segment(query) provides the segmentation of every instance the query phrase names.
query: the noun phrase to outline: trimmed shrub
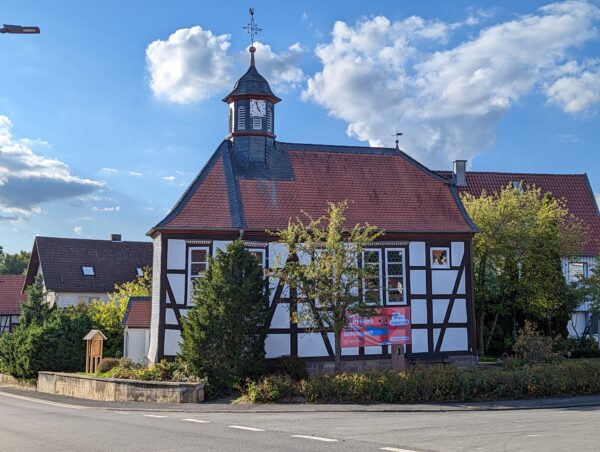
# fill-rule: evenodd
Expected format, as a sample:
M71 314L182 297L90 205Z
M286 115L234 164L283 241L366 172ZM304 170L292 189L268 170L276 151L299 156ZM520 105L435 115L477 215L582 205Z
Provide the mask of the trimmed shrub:
M513 346L513 350L516 358L521 360L528 364L538 364L554 360L560 358L560 354L555 351L557 344L557 339L547 336L542 335L537 331L532 323L527 320L523 329L519 331L517 338Z
M129 359L121 359L120 364L109 371L107 376L114 378L148 381L198 381L197 379L189 378L184 370L176 363L163 360L149 367L145 367L139 364L134 363Z
M97 372L98 374L107 372L115 367L119 365L120 361L118 358L103 358L100 362L97 368Z
M301 359L295 356L282 356L272 360L267 363L267 374L272 375L286 375L297 381L308 378L309 375L307 370L306 363Z
M305 401L313 403L391 403L502 400L596 394L600 394L600 361L591 360L564 361L524 366L514 369L472 367L461 369L452 366L442 367L420 367L400 373L390 371L378 374L342 374L335 376L324 375L296 382L288 376L268 376L257 382L250 382L245 389L245 396L249 401L257 403L269 403L281 401Z

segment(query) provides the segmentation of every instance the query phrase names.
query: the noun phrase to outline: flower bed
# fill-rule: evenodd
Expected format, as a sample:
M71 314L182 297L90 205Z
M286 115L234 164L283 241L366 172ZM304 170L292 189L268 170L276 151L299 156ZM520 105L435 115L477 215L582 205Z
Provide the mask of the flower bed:
M289 402L332 403L388 403L470 401L501 400L580 395L600 394L600 360L565 360L556 362L512 369L495 369L479 367L460 369L452 366L444 367L424 367L402 372L387 372L376 374L341 374L334 377L324 375L298 381L284 375L268 376L257 382L249 382L244 391L243 399L256 403Z

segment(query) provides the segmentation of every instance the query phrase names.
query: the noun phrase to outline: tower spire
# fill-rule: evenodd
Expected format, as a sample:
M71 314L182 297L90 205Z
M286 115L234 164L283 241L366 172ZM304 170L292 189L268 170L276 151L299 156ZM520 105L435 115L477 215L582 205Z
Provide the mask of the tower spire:
M396 150L399 150L399 137L403 135L403 133L401 132L396 131L396 133L391 136L394 136L396 138L395 141L395 146Z
M254 20L254 8L249 8L249 12L251 19L249 23L242 28L250 35L251 42L251 46L249 47L250 57L250 66L255 66L254 54L256 50L254 46L255 38L258 33L263 29L257 26Z

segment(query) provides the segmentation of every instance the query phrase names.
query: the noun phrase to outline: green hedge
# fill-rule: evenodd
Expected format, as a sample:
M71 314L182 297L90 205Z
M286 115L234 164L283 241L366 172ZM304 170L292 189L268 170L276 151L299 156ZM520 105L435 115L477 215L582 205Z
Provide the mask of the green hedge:
M305 401L313 403L390 403L500 400L577 395L600 394L600 360L566 361L524 367L512 370L475 367L460 369L452 366L419 368L401 373L391 372L376 374L342 374L335 376L320 376L296 382L287 376L268 376L257 382L249 382L245 389L245 399L255 403L263 403Z

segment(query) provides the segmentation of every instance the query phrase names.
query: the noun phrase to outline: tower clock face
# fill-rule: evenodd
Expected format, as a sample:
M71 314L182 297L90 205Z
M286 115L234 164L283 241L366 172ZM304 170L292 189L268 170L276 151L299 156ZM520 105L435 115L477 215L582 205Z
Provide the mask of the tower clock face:
M251 99L250 102L250 116L255 117L265 117L266 115L266 102L265 100L261 100Z

